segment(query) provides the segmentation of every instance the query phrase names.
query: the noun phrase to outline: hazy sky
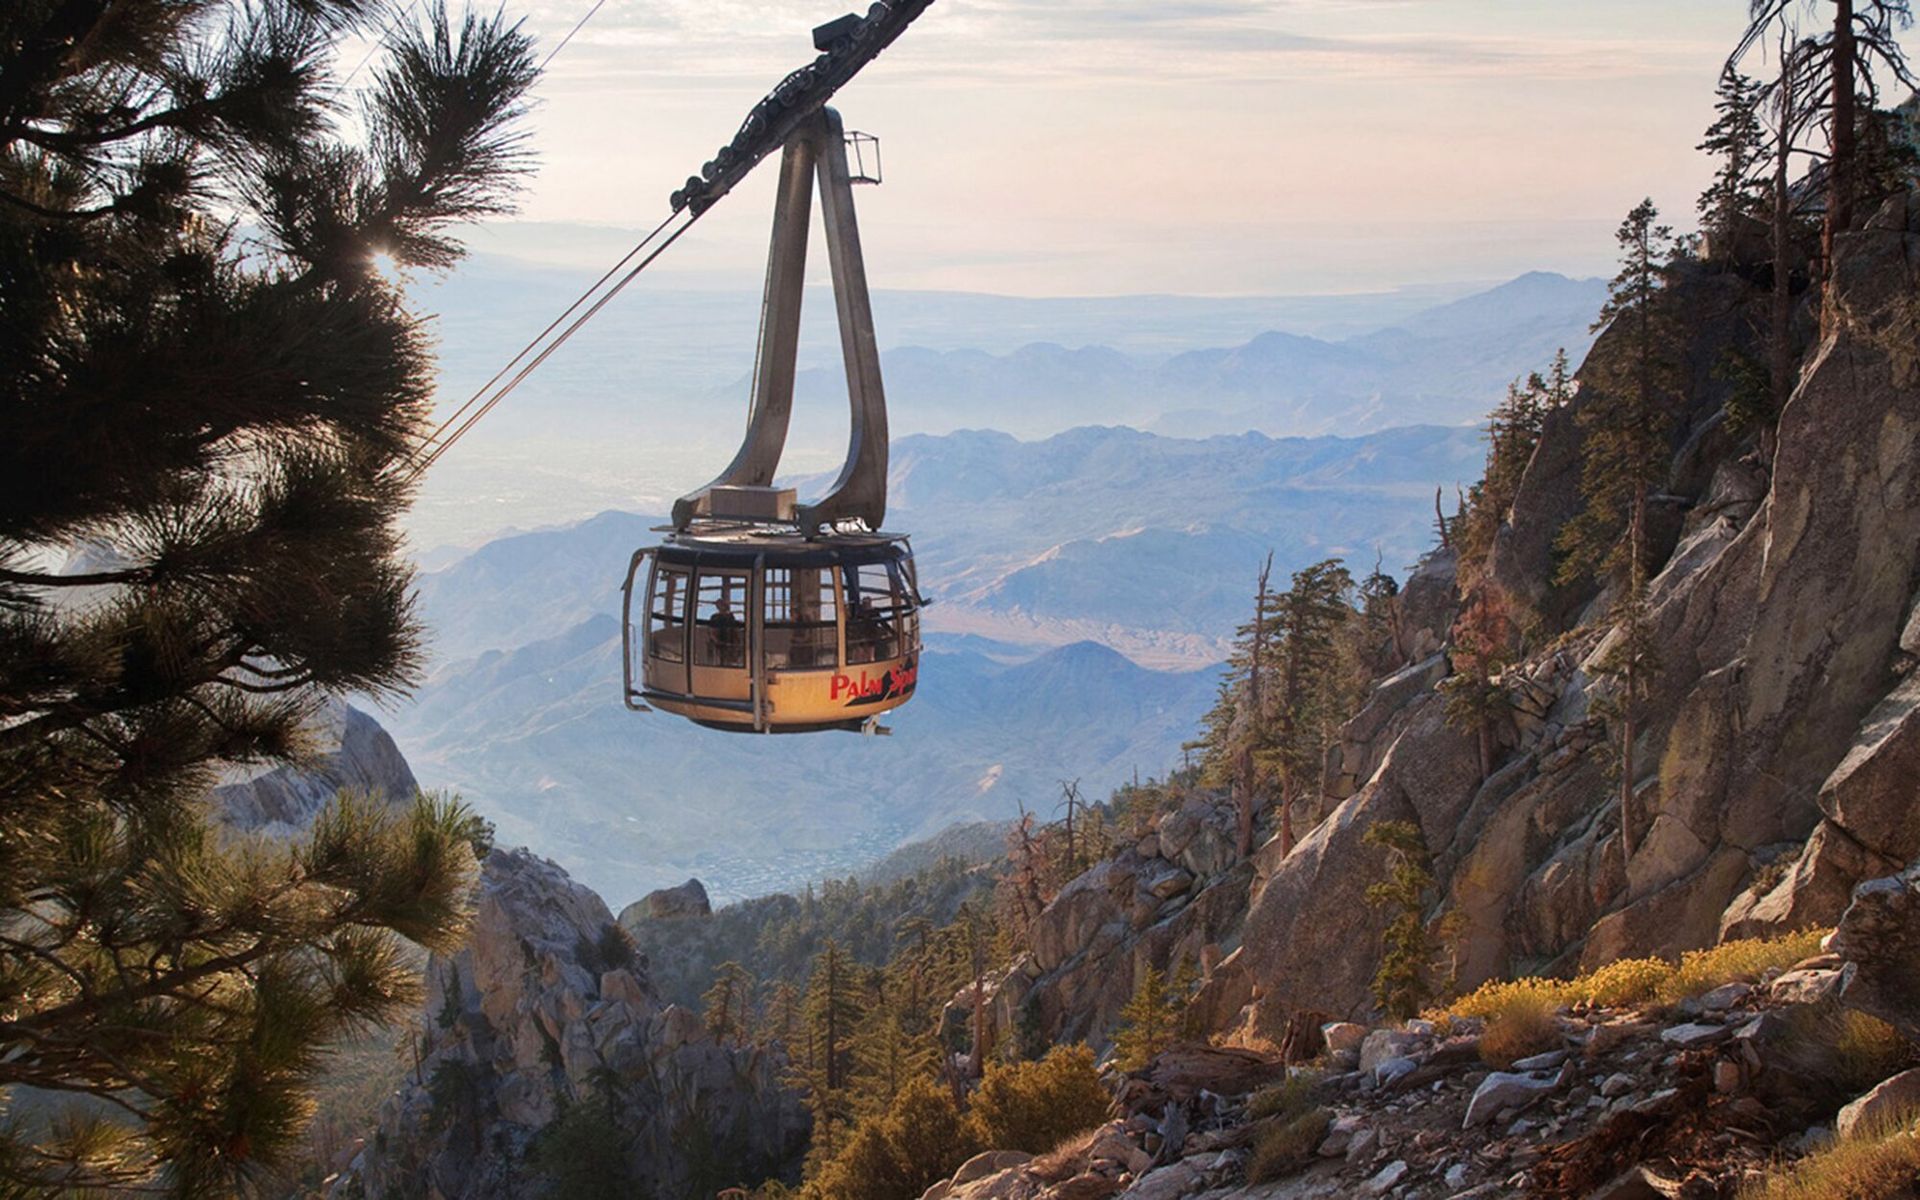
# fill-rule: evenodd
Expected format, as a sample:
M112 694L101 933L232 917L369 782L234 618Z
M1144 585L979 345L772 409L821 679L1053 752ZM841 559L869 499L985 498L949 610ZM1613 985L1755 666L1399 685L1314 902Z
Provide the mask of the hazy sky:
M940 0L836 101L850 125L882 137L887 183L858 197L875 285L1044 295L1167 292L1218 294L1325 292L1440 280L1499 279L1535 267L1593 275L1609 268L1613 225L1644 194L1683 228L1711 167L1692 149L1711 116L1712 82L1747 8L1741 0ZM665 214L667 193L729 137L749 106L785 72L812 57L809 28L841 11L832 0L609 0L543 79L531 129L541 165L524 200L526 220L647 228ZM771 160L660 264L679 281L752 282L762 269L773 172ZM547 48L585 11L592 0L508 1ZM521 237L482 237L478 247L523 248Z

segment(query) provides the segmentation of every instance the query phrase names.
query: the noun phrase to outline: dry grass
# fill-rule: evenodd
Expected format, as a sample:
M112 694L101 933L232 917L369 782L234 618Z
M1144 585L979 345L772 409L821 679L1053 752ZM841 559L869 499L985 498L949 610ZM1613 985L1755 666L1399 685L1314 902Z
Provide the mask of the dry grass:
M1028 1169L1041 1179L1050 1182L1057 1182L1078 1173L1085 1163L1092 1144L1099 1131L1097 1127L1064 1139L1052 1149L1034 1158L1028 1165Z
M1838 1015L1838 1028L1833 1042L1840 1082L1849 1092L1861 1092L1890 1077L1911 1063L1914 1049L1892 1025L1873 1016L1851 1009L1843 1009Z
M1293 1172L1310 1159L1330 1124L1331 1114L1325 1108L1315 1108L1287 1117L1275 1117L1255 1136L1246 1170L1247 1182L1256 1184L1280 1178Z
M1284 1081L1256 1092L1248 1101L1248 1115L1250 1120L1260 1120L1277 1117L1290 1120L1313 1107L1313 1092L1321 1077L1312 1072L1299 1071L1293 1073Z
M1830 1001L1819 1004L1800 1006L1783 1013L1788 1028L1777 1052L1779 1065L1788 1076L1801 1081L1798 1099L1824 1107L1836 1106L1912 1064L1914 1049L1892 1026L1876 1018Z
M1828 930L1814 929L1772 938L1729 941L1711 948L1686 953L1675 971L1660 987L1657 998L1670 1003L1697 995L1729 982L1753 982L1769 969L1785 969L1802 960L1819 953L1821 941Z
M1509 1068L1515 1061L1558 1048L1563 1040L1554 1016L1560 1006L1551 996L1521 994L1513 997L1502 1007L1489 1014L1487 1026L1479 1042L1480 1058L1489 1065L1501 1069Z
M1920 1180L1920 1140L1913 1135L1913 1114L1907 1113L1878 1130L1837 1143L1771 1175L1763 1181L1740 1190L1740 1200L1894 1200L1915 1196L1916 1180Z

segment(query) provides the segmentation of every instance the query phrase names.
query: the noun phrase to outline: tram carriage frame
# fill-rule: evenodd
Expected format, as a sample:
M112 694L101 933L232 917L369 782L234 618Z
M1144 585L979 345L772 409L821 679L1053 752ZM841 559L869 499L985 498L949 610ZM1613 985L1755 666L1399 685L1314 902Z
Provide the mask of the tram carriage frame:
M789 530L744 527L728 532L709 530L635 552L624 589L630 612L622 633L630 704L638 702L723 730L764 732L877 731L874 719L911 699L918 681L920 598L908 539L891 534L841 535L828 542L805 542ZM638 615L630 609L636 592L645 599ZM643 684L632 686L636 663ZM733 613L731 621L716 620L723 610Z

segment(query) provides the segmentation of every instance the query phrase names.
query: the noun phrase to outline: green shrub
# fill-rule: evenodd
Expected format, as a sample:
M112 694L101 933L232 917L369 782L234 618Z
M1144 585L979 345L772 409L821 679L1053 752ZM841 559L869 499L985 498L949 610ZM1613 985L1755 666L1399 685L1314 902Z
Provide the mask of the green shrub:
M913 1078L901 1088L888 1111L860 1123L832 1159L809 1181L802 1194L812 1200L913 1200L936 1182L951 1175L964 1161L983 1148L969 1122L961 1117L949 1094L925 1078Z
M1057 1046L1039 1061L1007 1064L990 1063L972 1101L970 1120L980 1144L995 1149L1013 1149L1039 1155L1067 1139L1108 1119L1111 1100L1095 1069L1092 1051L1083 1045Z
M623 1200L639 1193L628 1159L629 1140L615 1120L609 1103L597 1098L569 1105L535 1137L529 1149L527 1164L541 1177L544 1186L539 1194L547 1200Z

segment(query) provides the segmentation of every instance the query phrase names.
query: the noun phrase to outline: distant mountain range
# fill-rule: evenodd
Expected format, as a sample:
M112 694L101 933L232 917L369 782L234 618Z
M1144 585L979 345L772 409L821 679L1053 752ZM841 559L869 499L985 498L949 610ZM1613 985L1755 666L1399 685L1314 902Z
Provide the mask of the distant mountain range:
M1414 424L1478 424L1512 378L1543 366L1561 345L1578 358L1604 291L1601 283L1536 272L1486 290L1428 288L1349 296L1208 298L1165 296L1039 299L927 292L879 292L875 298L894 436L992 428L1039 440L1079 426L1124 424L1181 438L1257 431L1272 437L1361 433ZM745 412L759 303L752 293L641 289L625 293L527 380L431 473L407 522L424 557L436 566L508 529L560 525L609 509L654 512L710 476L734 451ZM585 278L508 259L480 257L437 285L421 284L414 298L438 317L441 413L465 399L576 295ZM844 454L847 413L831 297L815 287L803 311L800 394L786 464L796 474L826 469Z
M457 788L499 824L503 838L553 857L616 904L697 873L720 898L764 893L866 865L906 839L934 834L955 821L1011 819L1021 804L1051 810L1060 780L1079 778L1087 795L1100 796L1135 772L1159 773L1175 762L1212 698L1223 640L1244 614L1261 556L1273 548L1280 573L1334 553L1399 572L1427 545L1435 484L1474 477L1482 450L1474 429L1417 427L1352 438L1273 439L1258 434L1181 440L1126 429L1082 428L1034 443L985 432L903 438L894 445L890 526L913 533L924 587L935 599L920 694L894 718L895 736L757 738L704 731L669 717L629 714L619 704L619 583L632 549L658 540L655 517L611 511L569 527L502 538L423 578L419 595L438 666L413 701L385 718L426 786Z
M1391 326L1334 341L1290 333L1264 332L1241 345L1163 355L1128 354L1105 347L1034 343L999 356L972 349L940 351L909 345L882 356L891 414L897 431L945 432L966 428L992 428L1024 437L1043 437L1080 423L1122 423L1185 437L1258 431L1273 435L1353 434L1418 423L1455 424L1480 420L1508 381L1544 366L1561 347L1577 362L1591 341L1590 326L1605 296L1602 282L1536 272L1475 295L1404 317ZM844 374L835 367L801 372L795 436L804 443L830 442L845 425ZM715 395L745 395L744 377Z

